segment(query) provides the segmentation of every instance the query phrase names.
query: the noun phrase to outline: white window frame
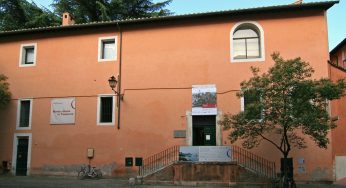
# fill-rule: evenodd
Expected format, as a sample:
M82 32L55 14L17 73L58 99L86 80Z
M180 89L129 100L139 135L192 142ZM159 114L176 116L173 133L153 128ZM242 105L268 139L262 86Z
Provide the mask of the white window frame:
M99 94L97 98L97 125L100 126L115 126L115 109L116 111L115 105L116 99L114 94ZM101 102L101 98L103 97L112 97L113 102L112 115L112 122L106 123L100 122L100 113L101 107L100 109Z
M30 44L22 44L20 47L20 52L19 63L19 67L29 67L36 66L36 62L37 58L36 60L37 52L37 43L32 43ZM29 47L33 47L34 49L34 60L33 64L25 64L25 59L23 59L25 55L25 51L24 49Z
M31 98L25 98L21 99L18 99L17 110L17 118L16 129L19 130L31 130L32 124L32 113L33 103L33 99ZM29 123L28 127L20 127L20 122L21 102L23 101L30 101L29 119Z
M110 36L108 37L100 37L98 40L98 62L102 62L115 61L117 60L117 49L118 51L117 44L117 36ZM115 55L113 59L103 59L102 56L103 48L102 50L103 46L103 42L105 41L109 41L110 40L114 40L115 44Z
M17 152L18 138L23 137L28 137L28 141L29 141L28 145L27 168L27 176L31 175L30 174L31 159L32 141L32 134L30 133L15 133L14 135L13 146L12 163L12 171L14 176L16 173L16 168L17 156Z
M245 101L244 96L241 96L240 100L241 104L241 112L244 112L245 110Z
M264 62L265 60L265 52L264 35L264 31L262 27L258 22L252 21L242 21L244 22L239 22L234 25L231 30L230 35L230 59L231 63L244 62ZM233 37L234 33L238 27L242 25L243 24L248 24L253 25L257 27L259 31L260 43L260 58L242 59L235 59L234 56L234 47Z

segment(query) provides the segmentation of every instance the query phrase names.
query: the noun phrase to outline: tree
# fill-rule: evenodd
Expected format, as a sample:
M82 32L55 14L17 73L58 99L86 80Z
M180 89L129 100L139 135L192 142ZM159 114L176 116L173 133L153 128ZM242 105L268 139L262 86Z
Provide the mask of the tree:
M76 23L84 23L98 21L104 21L124 19L132 18L149 17L169 15L172 13L168 10L163 8L173 0L167 0L157 3L153 3L152 0L54 0L52 6L54 11L51 11L44 7L39 7L33 2L29 2L26 0L0 0L0 31L4 31L29 28L53 26L61 25L61 17L64 12L69 12L74 16Z
M250 149L258 146L262 141L266 141L272 144L275 148L281 152L284 158L284 175L287 176L288 171L286 162L290 152L294 146L299 149L307 148L304 135L308 136L321 148L327 148L329 142L327 135L329 130L336 127L335 122L331 121L328 111L328 100L338 99L344 95L346 86L343 80L339 80L335 83L327 79L312 80L311 77L314 72L313 68L306 62L299 58L284 60L279 53L274 53L271 58L275 61L275 65L269 69L267 73L260 74L259 69L252 67L253 77L248 80L241 83L241 90L237 96L245 96L246 107L244 111L234 115L230 114L226 114L220 122L226 130L230 130L229 139L233 143L240 139L244 148Z
M6 82L7 78L7 77L2 74L0 74L0 109L6 106L10 101L11 97L11 93L9 91L9 84Z
M172 0L166 0L162 2L158 3L154 3L150 0L92 0L88 1L82 0L54 0L53 6L57 15L61 15L65 12L69 12L73 14L75 19L76 23L81 23L97 21L105 21L122 19L133 18L148 17L169 15L171 12L163 7L168 5Z
M26 28L40 27L60 25L61 19L52 12L46 8L42 7L42 8L39 7L33 2L30 3L25 0L10 0L12 1L4 0L0 0L0 30L4 31L9 30L23 29Z

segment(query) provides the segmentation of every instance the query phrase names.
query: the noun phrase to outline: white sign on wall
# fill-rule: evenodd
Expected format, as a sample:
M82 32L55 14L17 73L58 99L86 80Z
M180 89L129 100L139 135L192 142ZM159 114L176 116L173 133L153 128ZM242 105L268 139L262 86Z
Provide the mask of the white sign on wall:
M51 113L50 124L74 124L75 122L75 107L76 109L75 102L75 98L62 98L60 99L52 99L51 102Z
M179 160L181 161L202 162L230 162L232 159L232 155L231 148L228 146L181 146L180 149L179 156Z
M192 90L192 115L217 115L217 106L216 101L217 103L216 96L216 86L214 85L193 85Z
M199 161L202 162L227 162L231 161L231 151L230 147L224 146L200 146L199 149Z

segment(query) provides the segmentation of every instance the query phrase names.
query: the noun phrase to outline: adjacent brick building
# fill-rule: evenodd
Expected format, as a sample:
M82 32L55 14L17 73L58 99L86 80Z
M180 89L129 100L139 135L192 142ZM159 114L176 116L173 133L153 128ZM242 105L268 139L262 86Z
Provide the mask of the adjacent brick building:
M332 102L331 105L332 113L337 121L337 128L332 131L332 140L333 156L335 167L335 175L336 181L342 183L346 183L346 149L343 144L345 140L346 122L346 98L343 97L340 99ZM330 53L330 66L329 64L330 77L333 81L337 81L338 79L342 79L346 80L346 39L345 39L335 47Z

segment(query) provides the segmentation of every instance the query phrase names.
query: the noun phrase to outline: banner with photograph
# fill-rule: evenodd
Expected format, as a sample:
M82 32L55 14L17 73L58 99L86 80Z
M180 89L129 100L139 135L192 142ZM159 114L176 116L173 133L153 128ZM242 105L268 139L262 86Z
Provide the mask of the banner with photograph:
M216 86L214 85L193 85L192 90L192 115L217 115L217 106L216 101L217 103L216 96Z
M231 148L228 146L182 146L180 147L179 156L179 161L201 162L230 162L232 159L232 155Z
M74 124L75 122L75 98L63 98L59 99L52 99L51 102L51 113L50 124Z

